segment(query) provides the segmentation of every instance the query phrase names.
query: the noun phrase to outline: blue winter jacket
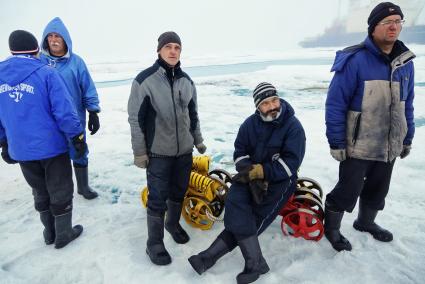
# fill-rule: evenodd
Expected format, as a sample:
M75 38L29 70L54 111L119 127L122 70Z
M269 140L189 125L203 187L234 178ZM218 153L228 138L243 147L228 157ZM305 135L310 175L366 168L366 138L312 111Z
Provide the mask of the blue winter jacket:
M260 164L263 166L265 178L270 184L279 183L290 178L296 178L298 169L302 162L305 152L305 144L306 140L304 130L301 124L294 114L294 110L289 103L280 98L281 106L281 114L277 119L271 122L265 122L261 117L258 110L254 114L247 118L241 126L234 144L235 148L234 159L237 171L239 171L253 164Z
M82 125L85 125L86 117L86 110L91 111L98 112L100 111L98 95L93 81L90 75L87 67L84 61L76 54L72 52L72 41L68 31L61 19L58 16L48 23L43 33L41 42L42 48L42 53L40 58L49 65L55 67L59 72L63 78L76 106ZM48 45L47 38L48 34L53 32L62 36L67 46L68 50L67 54L59 58L50 55Z
M47 66L35 57L20 55L22 56L13 56L0 63L0 142L7 140L9 148L9 154L14 160L21 161L39 160L53 157L68 151L68 139L80 134L83 130L71 98L63 81L58 72L52 68Z
M349 157L367 160L390 161L399 156L404 145L411 145L415 129L413 111L414 89L414 68L412 60L415 56L401 41L397 41L390 56L385 55L373 42L369 36L362 44L338 51L332 69L335 73L330 85L326 102L326 133L331 149L346 149Z

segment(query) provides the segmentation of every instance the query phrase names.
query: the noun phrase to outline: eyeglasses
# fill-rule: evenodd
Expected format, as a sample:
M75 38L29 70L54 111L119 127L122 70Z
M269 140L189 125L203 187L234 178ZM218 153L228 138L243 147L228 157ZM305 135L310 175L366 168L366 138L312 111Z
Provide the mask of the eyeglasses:
M392 26L394 23L396 26L400 26L404 24L405 22L405 20L402 20L399 19L395 20L388 20L380 22L379 25L382 25L386 27Z

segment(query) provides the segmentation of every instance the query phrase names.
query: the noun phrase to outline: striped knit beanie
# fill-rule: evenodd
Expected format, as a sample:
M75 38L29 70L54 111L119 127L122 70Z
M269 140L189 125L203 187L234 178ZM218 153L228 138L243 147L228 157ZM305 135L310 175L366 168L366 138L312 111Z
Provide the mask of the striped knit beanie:
M262 101L268 98L273 97L278 97L276 88L271 84L266 82L261 82L263 83L258 84L256 88L254 89L253 94L254 101L256 109L257 108L258 108Z

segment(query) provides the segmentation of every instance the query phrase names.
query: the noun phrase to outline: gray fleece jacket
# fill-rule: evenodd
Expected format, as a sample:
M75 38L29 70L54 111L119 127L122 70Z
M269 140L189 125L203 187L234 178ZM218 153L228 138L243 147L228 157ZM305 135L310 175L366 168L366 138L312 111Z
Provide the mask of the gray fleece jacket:
M180 66L180 62L173 68L169 67L162 59L158 59L154 65L139 73L133 82L128 103L128 119L131 131L131 139L133 152L135 156L147 155L152 156L161 156L174 157L192 153L194 145L197 145L203 142L197 110L197 96L196 89L193 82L188 75L181 70Z

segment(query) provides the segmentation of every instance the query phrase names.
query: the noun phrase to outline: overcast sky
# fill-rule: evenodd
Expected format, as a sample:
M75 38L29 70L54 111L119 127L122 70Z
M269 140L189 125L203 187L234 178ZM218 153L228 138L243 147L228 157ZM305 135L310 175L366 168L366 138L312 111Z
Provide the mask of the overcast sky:
M169 30L175 30L182 38L183 55L197 56L212 54L245 54L257 52L279 51L296 48L298 42L304 38L322 33L335 19L340 14L345 12L344 1L332 0L311 1L307 0L259 0L153 0L149 1L137 0L119 0L115 1L99 0L75 0L71 1L59 0L1 0L0 35L0 58L2 59L9 55L8 46L8 36L14 29L24 29L30 31L40 40L44 27L52 18L59 16L64 22L70 32L73 43L74 51L83 57L89 63L141 58L155 55L157 40L160 33Z

